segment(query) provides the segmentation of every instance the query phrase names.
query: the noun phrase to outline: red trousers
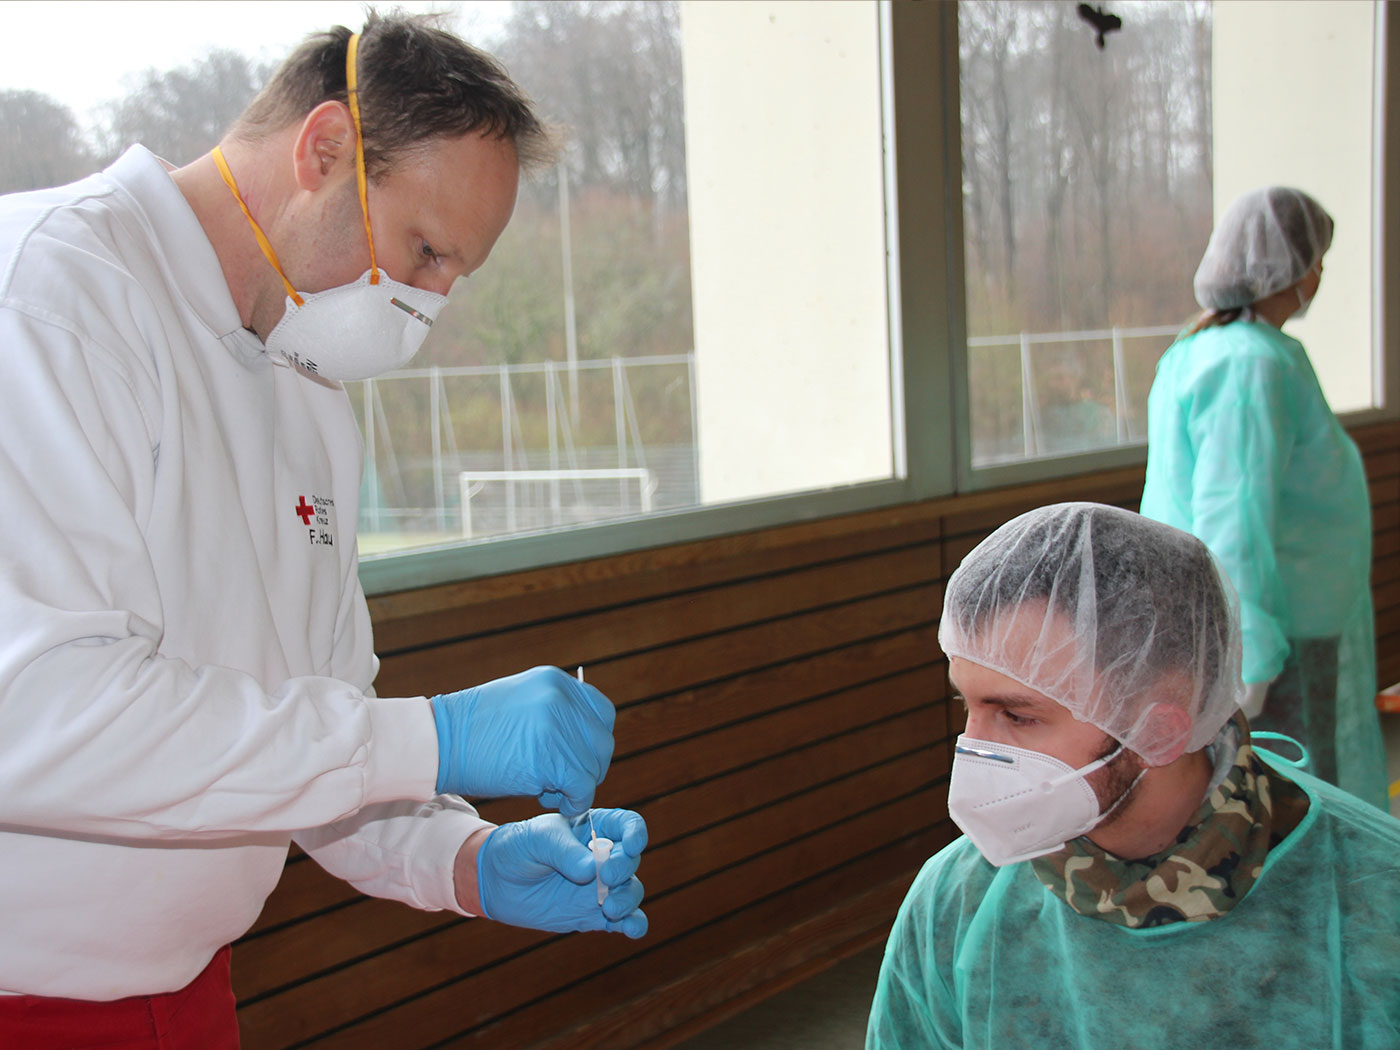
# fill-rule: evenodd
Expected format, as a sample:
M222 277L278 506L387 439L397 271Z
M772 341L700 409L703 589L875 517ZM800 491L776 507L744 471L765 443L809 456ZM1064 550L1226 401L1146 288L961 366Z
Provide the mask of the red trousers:
M152 996L137 996L105 1002L31 996L0 996L0 1046L9 1050L239 1050L239 1039L230 974L230 948L221 949L201 974L180 991Z

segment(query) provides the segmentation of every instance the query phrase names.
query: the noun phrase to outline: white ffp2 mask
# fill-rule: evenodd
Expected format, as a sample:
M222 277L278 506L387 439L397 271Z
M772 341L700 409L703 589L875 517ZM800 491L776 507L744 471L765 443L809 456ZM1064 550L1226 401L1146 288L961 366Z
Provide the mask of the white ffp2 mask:
M1305 298L1300 288L1295 288L1295 293L1299 303L1298 309L1293 312L1289 319L1301 320L1306 316L1312 303L1312 298Z
M302 368L333 380L358 380L378 375L404 365L421 347L446 296L397 282L377 267L372 228L369 216L363 139L357 89L357 55L359 34L352 34L347 43L346 78L349 106L355 130L355 165L359 204L368 246L370 267L357 281L314 293L299 293L286 275L271 244L246 203L219 145L210 152L221 174L254 234L260 249L282 281L288 293L283 316L267 336L266 346Z
M960 735L956 742L948 800L949 815L989 862L998 867L1051 853L1093 828L1106 816L1085 777L1114 759L1124 748L1077 769L1043 753Z
M284 315L268 336L265 345L306 370L334 380L356 380L376 376L406 364L420 348L438 312L447 301L444 295L395 282L380 270L378 284L368 270L355 282L316 293L302 293L300 306L287 297Z

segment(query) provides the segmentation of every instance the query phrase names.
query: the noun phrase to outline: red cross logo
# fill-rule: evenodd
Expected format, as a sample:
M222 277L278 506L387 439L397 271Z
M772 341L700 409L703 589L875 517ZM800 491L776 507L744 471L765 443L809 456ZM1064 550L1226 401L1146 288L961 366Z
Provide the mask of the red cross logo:
M295 508L295 512L302 518L304 524L309 526L310 521L315 512L314 508L306 503L304 496L299 496L299 505Z

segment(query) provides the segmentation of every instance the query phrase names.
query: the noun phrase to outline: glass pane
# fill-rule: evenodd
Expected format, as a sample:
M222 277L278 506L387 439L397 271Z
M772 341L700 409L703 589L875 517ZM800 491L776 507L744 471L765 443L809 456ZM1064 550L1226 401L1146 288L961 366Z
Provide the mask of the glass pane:
M1335 409L1366 407L1374 402L1370 289L1376 284L1370 239L1380 217L1372 199L1375 8L1368 0L1344 3L1272 2L1122 2L1110 5L1122 26L1099 35L1074 2L962 0L959 5L965 250L973 466L1145 441L1146 401L1157 359L1198 309L1190 286L1214 219L1239 193L1268 183L1300 186L1318 198L1336 217L1339 232L1328 257L1328 290L1306 322L1291 322L1288 331L1303 340Z
M361 517L361 549L370 553L556 528L887 478L893 474L877 6L872 3L757 3L738 5L626 1L518 3L483 43L568 134L559 164L523 185L514 219L485 267L457 289L412 369L350 386L356 402L375 404Z
M1146 393L1156 359L1194 307L1189 280L1211 228L1210 5L1202 2L1114 4L1125 26L1107 35L1102 50L1074 3L962 0L959 6L965 247L973 464L979 466L1031 456L1061 454L1144 440Z

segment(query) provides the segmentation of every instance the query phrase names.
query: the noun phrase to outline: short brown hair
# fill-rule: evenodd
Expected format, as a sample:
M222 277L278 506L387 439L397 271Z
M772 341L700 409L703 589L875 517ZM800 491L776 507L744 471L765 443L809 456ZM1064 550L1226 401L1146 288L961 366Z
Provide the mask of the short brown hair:
M523 169L528 171L552 162L556 148L552 133L534 111L533 104L494 58L440 27L440 15L395 12L383 16L371 9L361 34L356 61L366 172L372 178L387 174L401 155L431 141L479 133L512 141ZM309 37L285 60L229 132L235 139L253 140L302 120L314 107L331 100L348 104L345 60L352 31L342 25Z

